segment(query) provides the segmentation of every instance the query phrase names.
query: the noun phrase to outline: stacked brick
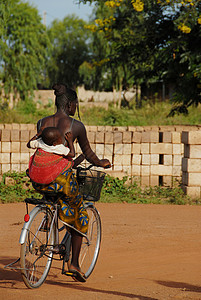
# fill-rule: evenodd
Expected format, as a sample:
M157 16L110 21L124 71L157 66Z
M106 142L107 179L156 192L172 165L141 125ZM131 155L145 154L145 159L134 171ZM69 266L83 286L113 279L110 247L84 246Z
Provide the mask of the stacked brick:
M36 130L35 125L31 124L4 124L6 125L1 125L0 130L1 141L0 142L0 174L10 171L22 172L26 170L28 166L29 159L33 152L33 150L27 149L26 145L28 141L32 136L36 134Z
M115 176L122 176L126 175L133 176L144 186L166 185L172 186L174 178L180 179L183 175L183 187L187 194L195 195L200 195L201 177L201 163L199 159L201 158L201 131L199 126L157 126L143 127L137 126L121 127L99 126L86 126L88 138L92 149L97 154L99 158L108 158L113 164L112 171L108 170L109 173ZM32 124L0 124L0 174L4 173L8 171L16 171L20 172L27 170L29 158L34 151L27 148L26 145L28 141L36 132L36 126ZM75 143L76 153L82 153L78 143ZM185 130L182 136L182 143L181 140L181 132Z
M152 131L150 132L133 132L132 143L132 171L131 175L135 176L140 178L141 184L143 186L148 186L163 185L172 186L174 178L181 179L181 161L183 152L183 148L181 144L181 132L162 132Z
M185 132L186 131L182 132L182 143L184 143L184 156L182 159L182 187L185 193L190 196L194 198L200 198L201 194L201 132L199 131L195 131Z

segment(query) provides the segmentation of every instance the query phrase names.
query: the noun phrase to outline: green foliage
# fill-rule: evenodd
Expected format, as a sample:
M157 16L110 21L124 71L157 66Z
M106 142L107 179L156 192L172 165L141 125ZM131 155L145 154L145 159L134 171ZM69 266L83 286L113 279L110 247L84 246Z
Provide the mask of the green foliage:
M0 183L0 203L18 202L23 201L26 197L30 197L33 195L37 197L41 198L41 195L37 193L36 192L33 188L31 183L30 183L29 179L23 171L23 173L11 172L6 172L8 173L4 173L2 177L2 181ZM6 179L9 179L7 184Z
M45 28L42 24L38 11L27 3L23 3L18 0L9 0L1 2L2 15L1 24L1 28L0 35L1 33L0 46L0 79L2 83L0 87L4 89L5 97L8 100L12 92L15 100L18 96L23 100L27 98L37 86L43 76L43 69L48 52L48 48L50 47L49 40Z
M105 178L101 195L101 202L112 202L135 203L141 203L146 204L150 203L157 204L175 204L179 205L192 204L201 204L200 199L193 200L189 197L185 195L180 187L172 187L174 188L157 186L153 187L147 187L143 189L140 187L137 181L134 181L135 178L131 178L125 177L122 179L112 177L108 175Z
M79 84L81 84L81 78L78 71L83 62L88 60L88 41L91 34L84 29L86 22L81 19L77 18L74 14L70 16L66 16L62 21L54 20L49 29L48 33L52 46L52 50L50 59L48 60L47 69L47 74L49 78L49 83L50 87L54 82L62 82L66 83L71 87L75 87Z

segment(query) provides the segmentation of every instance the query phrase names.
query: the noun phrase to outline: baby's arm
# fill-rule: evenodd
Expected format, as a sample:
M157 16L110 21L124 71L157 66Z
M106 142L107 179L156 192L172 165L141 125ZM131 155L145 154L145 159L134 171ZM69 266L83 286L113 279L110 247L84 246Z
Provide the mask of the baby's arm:
M31 148L30 143L32 141L37 139L41 136L43 129L42 127L39 132L29 140L28 144L27 142L27 147L30 148Z
M68 146L70 151L67 156L68 157L72 158L75 157L75 149L73 143L73 137L71 132L67 132L65 135L65 137L68 143Z

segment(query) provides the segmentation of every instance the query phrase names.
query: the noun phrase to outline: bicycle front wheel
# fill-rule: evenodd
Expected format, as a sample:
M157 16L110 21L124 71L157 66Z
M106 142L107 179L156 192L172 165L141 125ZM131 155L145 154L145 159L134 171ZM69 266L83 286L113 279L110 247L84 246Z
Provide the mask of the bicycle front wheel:
M30 217L29 224L26 233L25 242L21 246L20 260L21 264L21 271L24 282L28 288L36 288L40 287L45 280L47 276L51 266L53 254L52 250L54 243L54 225L50 232L50 228L49 227L52 222L52 214L49 208L43 207L37 207L32 210Z
M87 211L89 218L89 223L88 228L87 237L88 238L84 237L83 238L79 259L80 266L85 275L87 279L91 274L96 264L98 257L100 248L101 238L101 220L99 214L97 210L94 206L86 206L85 208Z

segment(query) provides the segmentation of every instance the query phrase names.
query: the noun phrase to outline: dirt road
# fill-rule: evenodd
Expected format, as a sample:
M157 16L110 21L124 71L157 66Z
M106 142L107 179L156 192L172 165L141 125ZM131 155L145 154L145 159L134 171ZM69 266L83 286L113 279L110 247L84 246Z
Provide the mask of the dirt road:
M191 206L140 205L128 204L96 204L101 214L103 229L103 236L100 255L96 268L86 283L76 283L70 278L60 274L60 264L54 262L46 281L39 289L30 290L25 287L19 271L7 270L3 269L4 266L19 257L20 247L18 242L25 212L25 204L12 204L0 205L0 226L1 230L0 239L0 300L39 299L57 300L64 299L96 299L113 299L117 300L126 299L145 299L149 300L158 299L201 299L201 207Z

